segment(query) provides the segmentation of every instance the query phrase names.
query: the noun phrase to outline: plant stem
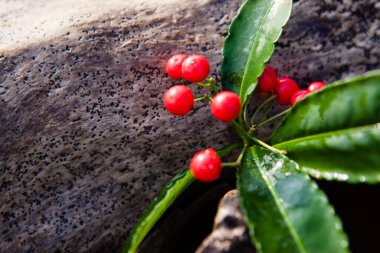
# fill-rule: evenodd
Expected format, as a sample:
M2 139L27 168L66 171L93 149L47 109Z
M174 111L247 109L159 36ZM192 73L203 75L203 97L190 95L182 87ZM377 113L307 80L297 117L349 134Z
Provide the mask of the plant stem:
M248 146L249 145L245 144L240 154L239 155L239 156L235 162L222 163L222 166L225 167L236 167L240 166L242 159L246 150Z
M272 107L275 102L273 99L270 103L270 104L267 108L262 114L259 118L258 122L261 122L262 119L266 119L265 118L269 112L272 108ZM254 124L253 123L249 129L248 134L250 135L257 131L258 127L258 125Z
M261 126L266 124L269 122L270 122L275 119L282 116L287 113L292 109L290 108L288 108L288 109L268 119L264 121L259 123L258 126L258 127L262 127Z
M273 147L260 140L253 136L249 136L251 140L252 140L263 147L264 147L274 152L284 155L286 155L287 152L284 150L280 150Z
M247 115L248 101L245 105L244 103L243 110L243 117L244 125L248 130L250 127L247 117Z
M225 162L227 163L222 163L222 167L236 167L240 165L241 164L237 164L236 162Z
M197 102L207 99L207 96L202 96L204 97L195 98L194 101L195 102Z
M206 88L211 88L211 89L215 94L219 93L219 91L215 84L215 79L213 78L210 78L206 79L206 81L208 83L202 83L200 82L194 83L198 86Z
M209 83L212 90L215 94L219 93L219 91L215 84L215 80L214 78L210 78L206 80L209 82L207 83Z
M249 128L248 133L249 137L250 136L257 131L258 126L254 124Z
M264 118L265 120L265 118L272 108L273 104L274 106L275 100L272 100L268 107L267 108L262 114L258 120L258 122L261 122Z
M198 82L194 84L196 84L198 86L207 88L212 86L208 83L206 84Z
M272 96L265 100L255 111L251 118L251 124L249 125L253 125L254 121L255 118L258 112L261 111L261 110L265 105L274 100L277 96L278 95L272 95Z
M239 135L243 140L244 144L247 144L249 140L249 137L246 132L236 121L235 121L230 122L232 123L235 129Z
M194 102L197 102L207 99L210 101L212 100L211 96L208 94L205 95L201 97L197 98L194 99Z

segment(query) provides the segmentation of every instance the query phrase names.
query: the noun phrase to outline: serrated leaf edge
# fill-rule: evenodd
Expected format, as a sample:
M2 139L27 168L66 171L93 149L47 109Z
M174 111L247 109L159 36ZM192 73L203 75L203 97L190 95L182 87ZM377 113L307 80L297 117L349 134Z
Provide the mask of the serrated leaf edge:
M307 105L310 103L310 99L326 91L333 89L341 89L346 85L353 82L355 83L356 82L372 78L380 77L380 70L372 70L374 71L370 71L358 76L348 78L334 82L328 85L323 89L313 93L309 94L303 99L295 104L291 109L283 118L277 128L274 130L269 138L270 143L273 145L276 145L280 142L273 142L273 136L275 136L278 130L279 129L280 129L282 125L288 124L288 119L289 115L290 115L299 108ZM359 83L355 85L360 85L360 83Z
M344 173L332 172L328 172L305 166L297 165L299 166L299 170L308 174L314 178L319 179L324 179L330 181L335 181L353 183L362 183L375 184L380 182L380 170L379 175L375 178L373 177L361 176L355 176ZM372 125L357 127L328 132L312 135L291 140L276 144L274 147L280 149L284 148L283 145L299 142L312 140L326 137L330 137L336 135L343 134L351 132L355 130L358 131L362 130L364 131L376 129L380 129L380 123Z
M245 71L244 71L244 72L241 84L242 84L239 89L239 96L242 100L242 103L245 104L247 100L247 98L255 89L257 85L257 81L259 77L260 77L264 70L265 64L268 62L272 55L274 51L275 46L273 45L277 42L281 35L284 27L290 18L292 6L292 1L290 1L290 5L289 12L283 23L278 31L278 35L277 36L272 43L270 43L271 47L272 47L270 51L271 51L267 58L260 67L261 70L256 78L256 83L252 89L250 90L247 89L248 92L242 98L241 86L243 85L245 77L247 72ZM232 29L239 18L239 14L241 13L244 8L245 4L252 0L246 0L243 5L239 8L238 13L233 19L230 26L229 27L227 35L225 39L225 44L229 43L229 41L231 34L231 29ZM271 5L263 19L263 20L260 25L259 32L258 30L257 35L261 33L261 28L267 17L276 0L274 0ZM221 72L223 73L224 64L223 64L225 56L225 47L224 45L222 52L222 67L221 65L222 70ZM249 63L253 53L251 49L246 64L247 67ZM252 49L253 48L257 40L258 36L255 36L255 39L252 45ZM246 70L247 68L246 66L245 69Z
M307 174L304 174L305 179L309 182L312 188L318 195L325 204L326 202L326 208L330 213L334 222L334 226L337 230L337 232L341 238L340 244L343 249L346 253L350 253L349 247L349 243L348 238L346 234L343 229L343 226L341 220L337 215L333 207L328 200L327 196ZM255 235L255 229L254 225L251 225L247 217L247 211L244 207L244 205L241 205L241 209L244 215L243 216L246 224L249 229L249 233L257 250L261 253L265 253L262 250L262 246L259 239ZM288 160L293 163L297 171L301 171L300 167L297 162L285 156L281 155L283 158ZM239 198L241 203L245 201L239 194ZM238 184L238 189L240 194L240 184ZM246 151L249 152L250 148ZM239 176L239 172L237 175Z
M241 93L242 93L241 88L239 93L239 95L242 99L243 104L247 101L247 97L249 97L255 89L257 85L258 79L264 71L265 65L269 60L273 54L275 46L274 44L277 42L281 35L284 27L290 18L292 6L292 1L290 1L290 6L289 11L283 22L278 30L277 37L273 40L274 41L267 44L270 48L270 53L268 56L260 66L261 72L260 70L256 78L256 82L254 86L249 89L247 89L243 97ZM256 46L258 38L259 38L262 31L263 24L266 22L268 15L273 7L275 3L276 0L274 0L271 5L268 9L261 23L254 41L252 45L252 49ZM252 50L251 50L247 61L245 69L247 69L247 65L250 64L251 61L254 56ZM242 86L244 86L245 81L247 74L245 70L242 81Z
M257 85L257 81L256 82L256 83L252 88L251 86L251 90L246 89L246 94L242 94L242 87L245 86L245 80L247 75L247 71L245 71L244 72L239 93L239 97L242 98L242 103L245 104L246 99L255 89ZM259 38L262 31L263 24L264 24L267 19L268 15L274 4L273 0L270 6L267 10L260 25L252 45L251 49L255 48L257 45L258 38ZM249 67L246 67L249 65L251 61L254 56L253 50L251 50L248 57L245 67L245 70ZM273 46L270 51L271 51L270 56L266 60L262 66L260 66L262 70L260 74L258 75L256 79L257 80L264 70L264 66L265 64L273 53L274 49L274 43L273 41ZM279 35L277 38L278 39Z
M277 207L289 229L290 233L293 237L294 240L300 251L300 252L305 253L307 252L298 234L290 220L290 219L286 211L282 205L280 199L278 195L274 189L272 184L270 181L263 172L259 165L257 166L260 174L262 178L266 184L275 202ZM260 164L258 160L257 153L252 151L252 155L255 160L256 164L258 165Z

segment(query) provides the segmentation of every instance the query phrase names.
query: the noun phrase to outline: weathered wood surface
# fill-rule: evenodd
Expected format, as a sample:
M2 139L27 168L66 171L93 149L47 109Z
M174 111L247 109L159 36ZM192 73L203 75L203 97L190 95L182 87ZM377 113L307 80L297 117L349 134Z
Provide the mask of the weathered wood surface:
M218 148L236 138L224 125L213 120L206 105L198 106L187 118L174 118L163 110L161 98L164 90L174 83L163 72L165 61L172 53L204 53L210 60L215 78L221 59L221 48L228 25L242 0L237 0L167 1L104 1L72 0L50 1L43 0L24 2L7 0L0 3L0 244L0 252L113 252L119 249L142 211L170 177L183 168L196 150L210 146ZM376 0L354 1L307 0L295 2L291 20L278 44L272 64L283 75L293 76L304 85L311 80L324 80L328 82L379 67L380 47L380 5Z
M195 253L230 253L234 252L245 253L252 253L256 252L250 241L248 229L244 222L243 214L240 207L240 203L237 190L231 190L225 194L221 200L218 207L218 211L215 217L212 233L204 240L198 248Z

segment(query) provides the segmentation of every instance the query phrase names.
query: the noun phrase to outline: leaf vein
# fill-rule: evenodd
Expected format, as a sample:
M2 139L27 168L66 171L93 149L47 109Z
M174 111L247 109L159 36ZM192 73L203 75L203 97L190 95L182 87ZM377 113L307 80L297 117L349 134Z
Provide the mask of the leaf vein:
M257 32L253 43L252 46L247 62L245 66L245 69L242 81L242 87L245 87L245 81L249 67L248 69L248 65L249 66L254 54L253 52L254 52L253 48L256 48L258 39L260 34L261 34L263 25L266 21L272 7L273 7L274 3L274 1L273 0L270 6L266 12L261 23L260 22L260 26ZM245 92L241 91L244 89L240 89L240 96L242 99L242 94L243 96ZM245 97L244 96L243 101L245 101Z
M258 158L256 153L253 154L253 155L258 168L258 170L261 176L268 187L269 190L272 195L276 205L278 208L280 213L283 217L285 222L289 229L289 231L293 237L294 240L300 251L301 252L305 253L307 252L296 230L291 222L289 217L286 211L283 207L280 202L280 199L269 179L265 176L260 167L259 164Z

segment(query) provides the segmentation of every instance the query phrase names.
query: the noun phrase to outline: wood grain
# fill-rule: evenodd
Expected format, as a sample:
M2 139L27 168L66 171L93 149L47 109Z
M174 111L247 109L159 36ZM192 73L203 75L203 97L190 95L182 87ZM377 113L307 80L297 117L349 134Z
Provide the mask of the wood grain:
M236 139L229 127L212 119L207 104L197 105L191 114L184 118L172 117L161 107L163 91L175 83L164 74L165 61L174 53L202 53L210 60L213 76L218 79L221 49L228 25L242 1L237 0L179 1L111 1L108 7L96 0L90 9L88 0L62 0L54 4L41 0L35 2L39 12L32 6L21 6L19 1L2 2L0 25L5 28L0 36L0 249L5 252L114 252L119 250L138 217L149 202L172 176L185 167L194 151L211 146L217 148ZM283 75L294 76L303 86L312 80L331 81L379 67L380 44L379 39L379 5L376 0L354 1L331 1L310 0L295 2L292 17L277 48L271 63Z

